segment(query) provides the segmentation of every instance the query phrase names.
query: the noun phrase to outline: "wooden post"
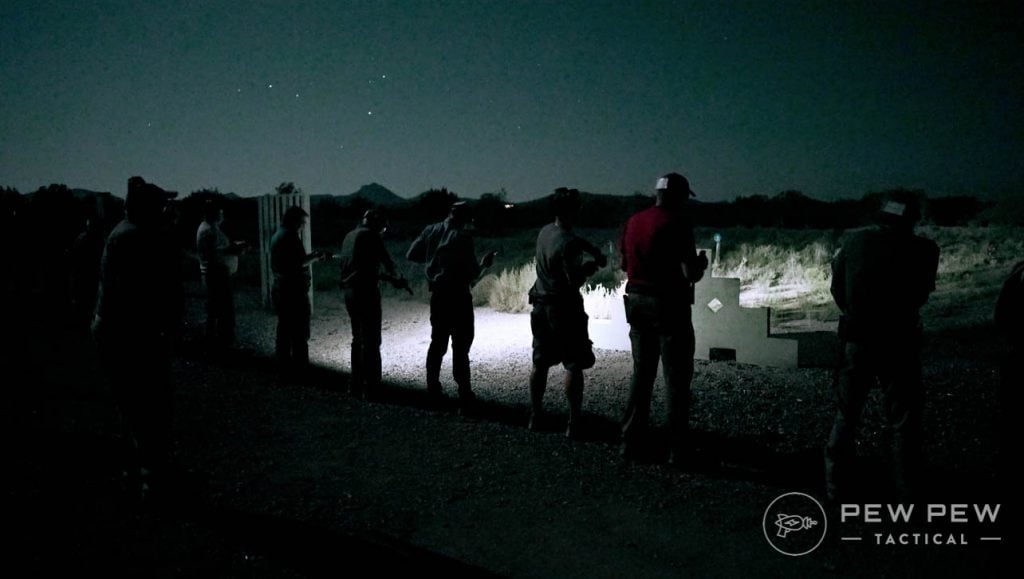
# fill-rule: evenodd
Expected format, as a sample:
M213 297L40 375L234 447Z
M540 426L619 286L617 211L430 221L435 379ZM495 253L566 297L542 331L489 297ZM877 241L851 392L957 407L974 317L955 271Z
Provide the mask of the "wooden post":
M261 289L262 300L265 307L271 307L271 289L273 281L273 274L271 269L270 252L271 238L281 225L282 219L286 210L293 206L298 206L310 214L310 200L308 195L302 194L269 194L258 198L260 267ZM301 234L304 247L307 253L311 252L311 224L307 223ZM310 303L312 308L313 288L311 283L309 294Z

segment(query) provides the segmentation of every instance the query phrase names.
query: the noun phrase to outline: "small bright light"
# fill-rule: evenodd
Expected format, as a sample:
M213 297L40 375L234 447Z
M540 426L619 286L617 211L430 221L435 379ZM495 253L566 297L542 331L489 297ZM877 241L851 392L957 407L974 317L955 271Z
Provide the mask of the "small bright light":
M369 112L366 114L371 115L373 114L372 111L367 111Z
M721 241L722 237L720 233L715 233L713 237L713 239L716 243Z
M507 203L503 205L505 209L510 209L514 207L515 205L511 203Z
M273 88L273 85L272 84L268 84L268 88Z

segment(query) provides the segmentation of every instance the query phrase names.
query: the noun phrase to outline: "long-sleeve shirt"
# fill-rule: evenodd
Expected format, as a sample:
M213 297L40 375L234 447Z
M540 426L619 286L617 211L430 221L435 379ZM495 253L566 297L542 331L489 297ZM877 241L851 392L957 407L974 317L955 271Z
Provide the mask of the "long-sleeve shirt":
M426 263L425 272L432 291L436 289L457 290L468 290L480 274L481 270L475 255L473 236L461 228L452 226L450 218L442 222L427 226L413 242L407 253L407 259L416 263Z
M395 266L379 234L375 231L363 225L359 225L345 236L340 253L340 261L341 283L343 287L368 286L374 286L379 283L380 275L382 269L387 275L394 276Z

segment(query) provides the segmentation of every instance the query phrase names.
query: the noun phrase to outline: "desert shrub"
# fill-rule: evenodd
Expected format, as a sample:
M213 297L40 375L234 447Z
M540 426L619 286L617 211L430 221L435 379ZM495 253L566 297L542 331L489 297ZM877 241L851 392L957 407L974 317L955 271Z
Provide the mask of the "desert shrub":
M741 304L748 307L757 306L778 306L786 304L804 304L817 305L827 303L831 300L829 288L831 280L831 259L835 250L829 240L817 239L800 246L740 243L736 248L723 251L719 265L712 268L712 275L719 277L735 277L741 280Z
M472 289L473 305L477 307L490 304L491 294L498 280L498 275L492 274L487 274L482 277Z
M596 288L607 290L612 290L622 285L625 279L625 273L620 270L617 265L613 265L609 261L609 265L599 270L586 281L585 288L589 289Z
M536 271L534 261L522 266L503 270L495 279L489 295L490 306L497 311L515 313L527 311L530 307L528 301L528 292L536 280Z
M618 285L610 288L602 285L589 285L582 289L582 293L584 304L584 308L588 315L593 319L610 319L612 308L622 308L623 301L622 297L625 292L625 280L622 280Z
M987 228L971 227L929 227L920 229L921 234L935 241L940 247L940 257L938 273L940 278L955 277L986 268L1008 266L1019 260L1024 253L1024 231L1017 227L991 227Z

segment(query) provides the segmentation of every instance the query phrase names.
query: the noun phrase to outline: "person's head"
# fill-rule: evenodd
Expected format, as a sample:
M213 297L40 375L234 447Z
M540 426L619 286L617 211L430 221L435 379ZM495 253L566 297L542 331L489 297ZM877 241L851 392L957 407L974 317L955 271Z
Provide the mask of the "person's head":
M553 212L556 218L563 223L570 224L574 222L581 206L580 192L576 189L561 187L556 189L551 200L551 204Z
M471 223L472 219L472 214L467 203L463 201L460 201L453 203L450 209L448 219L451 225L455 227L462 227Z
M211 224L220 224L223 220L223 210L217 202L210 200L205 203L203 213L205 221Z
M388 222L383 212L377 209L369 209L364 214L361 222L363 226L368 228L382 235L386 230L388 226Z
M684 206L690 197L694 197L697 195L691 189L687 178L677 173L669 173L659 178L656 183L656 205L671 208Z
M299 231L306 223L308 218L308 214L305 210L298 206L290 206L284 213L282 220L283 227L291 231Z
M883 226L898 230L912 231L921 216L920 201L917 194L911 191L897 190L885 194L882 198L882 204L878 216L880 222Z
M134 176L128 179L125 206L125 216L134 223L147 225L158 223L166 208L169 200L177 196L177 192L167 191L154 184L146 182L142 177Z

